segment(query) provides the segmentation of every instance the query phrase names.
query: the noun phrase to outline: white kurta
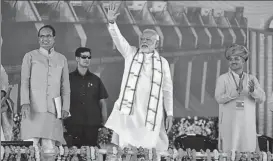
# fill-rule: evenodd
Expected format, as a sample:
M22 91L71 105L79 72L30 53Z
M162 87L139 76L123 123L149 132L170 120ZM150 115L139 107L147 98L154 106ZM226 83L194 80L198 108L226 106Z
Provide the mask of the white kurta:
M57 143L66 144L65 140L63 136L63 127L62 120L56 117L56 109L54 104L53 99L60 96L62 97L62 110L69 112L70 104L70 90L69 73L67 61L66 57L60 53L57 52L52 48L49 55L48 51L40 47L40 48L29 52L24 56L22 65L21 76L21 90L20 99L21 105L27 104L31 105L29 117L25 118L22 118L21 125L21 139L26 140L35 138L39 138L48 139L54 141Z
M129 116L122 114L119 110L120 104L130 65L132 61L133 57L136 52L136 48L129 45L125 38L121 35L119 30L116 24L109 24L109 31L118 49L123 56L125 60L125 67L120 91L121 91L118 99L115 103L113 110L105 126L111 129L115 132L113 135L112 142L122 147L130 145L138 147L149 148L155 148L160 151L166 151L169 143L163 121L163 98L164 100L164 107L168 116L173 116L173 85L172 83L169 65L166 59L162 57L163 82L162 86L163 94L160 99L159 104L155 130L152 131L145 127L145 121L147 112L148 102L152 76L151 75L152 71L151 69L152 61L151 54L146 54L144 62L143 67L140 74L138 85L136 89L136 93L133 108L133 114Z
M1 83L1 90L7 91L8 89L9 83L8 76L3 66L1 64L1 77L0 81L1 79L0 85Z
M1 90L7 91L9 83L8 76L3 66L1 64L1 78L0 80ZM2 124L0 124L1 126L1 141L5 141L4 133L2 128Z
M1 125L1 141L5 141L3 130Z
M218 103L220 108L219 113L219 137L220 149L224 151L230 151L255 152L257 145L256 120L256 103L262 103L265 99L265 93L260 86L258 81L256 77L252 75L244 73L243 85L243 89L242 93L244 100L244 110L236 109L236 102L239 98L232 98L236 92L236 85L233 79L231 72L232 72L238 85L239 83L239 75L231 71L222 75L218 78L215 91L215 97ZM253 93L249 93L248 84L249 80L254 80L255 84L255 89Z

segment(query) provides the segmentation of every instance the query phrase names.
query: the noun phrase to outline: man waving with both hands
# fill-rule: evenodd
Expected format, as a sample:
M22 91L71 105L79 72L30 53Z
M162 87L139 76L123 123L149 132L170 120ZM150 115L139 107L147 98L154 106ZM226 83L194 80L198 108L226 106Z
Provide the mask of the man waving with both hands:
M173 116L173 83L171 78L171 74L168 61L160 55L156 49L159 44L159 36L156 31L149 29L144 30L140 40L139 48L130 45L122 35L116 23L116 19L119 14L113 1L109 6L107 15L109 23L109 31L114 42L118 50L125 59L125 64L122 82L119 97L115 103L113 110L106 123L105 126L113 130L114 132L112 142L120 147L131 146L147 148L156 148L158 152L167 150L169 142L167 135L172 126ZM166 121L164 119L164 108L167 115ZM163 125L165 121L166 126Z

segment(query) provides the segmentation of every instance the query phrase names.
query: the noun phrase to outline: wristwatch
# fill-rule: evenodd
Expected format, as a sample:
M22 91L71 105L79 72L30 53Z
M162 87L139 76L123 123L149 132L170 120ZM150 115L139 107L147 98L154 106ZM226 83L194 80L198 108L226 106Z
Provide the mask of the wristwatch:
M108 21L109 23L114 24L116 22L114 21Z

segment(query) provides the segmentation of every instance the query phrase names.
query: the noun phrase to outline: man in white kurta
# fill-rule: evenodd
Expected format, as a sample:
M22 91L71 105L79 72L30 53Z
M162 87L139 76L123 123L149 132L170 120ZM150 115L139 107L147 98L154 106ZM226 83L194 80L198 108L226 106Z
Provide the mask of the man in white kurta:
M1 94L2 96L2 92L6 93L8 88L9 83L8 76L3 66L1 64L1 74L0 72L1 76L0 82L1 86ZM2 127L2 122L1 124L1 141L5 141L4 133ZM3 112L1 109L1 113Z
M41 141L41 143L44 153L54 153L55 145L66 144L63 134L63 128L62 119L69 117L70 101L70 88L68 64L66 57L62 54L54 50L55 38L55 30L51 25L46 25L41 27L38 33L40 48L31 51L25 54L22 64L21 77L21 99L20 99L22 107L21 111L23 117L21 123L21 139L27 141L33 141L34 146L37 147ZM53 99L61 97L62 103L62 118L57 118L57 112Z
M219 141L220 149L224 151L231 151L254 152L257 147L256 118L256 103L261 103L265 101L265 92L261 87L256 77L250 74L243 72L243 67L248 58L248 50L243 46L234 44L227 49L226 53L226 57L229 61L230 65L229 71L218 78L215 91L215 98L218 103L220 107L219 114ZM239 102L243 102L243 107L239 107Z
M113 110L105 126L113 130L114 132L112 140L113 143L121 147L132 146L147 148L155 148L159 151L164 151L168 149L169 143L166 130L164 126L164 107L167 115L166 125L169 132L172 125L173 107L173 83L172 83L169 65L166 59L158 55L158 52L154 49L145 53L145 49L149 48L153 41L151 37L155 37L157 42L159 40L159 36L154 32L156 31L148 30L144 31L141 39L139 51L136 47L131 46L121 34L116 23L109 13L114 10L110 4L110 8L108 12L109 27L109 31L114 42L117 48L124 58L125 60L125 65L119 98L115 103ZM126 112L122 112L122 105L126 102L124 98L131 94L127 90L127 86L131 86L132 91L134 91L134 98L132 102L128 101L132 105L130 114L126 114ZM152 70L158 65L152 64L157 60L161 62L162 76L162 81L159 81L161 75ZM153 85L152 80L155 82L162 82L157 84L163 88L159 88L158 92L153 92L156 90L151 90L151 86ZM150 92L159 97L158 106L152 103L151 99L156 99L156 96L151 98L150 96ZM137 71L137 65L133 66L135 59L139 64L143 64L141 69ZM135 75L138 79L137 83L132 83ZM155 111L151 112L152 107L156 107ZM154 119L154 124L148 121ZM130 77L130 73L134 73L134 76ZM142 58L140 54L144 54Z

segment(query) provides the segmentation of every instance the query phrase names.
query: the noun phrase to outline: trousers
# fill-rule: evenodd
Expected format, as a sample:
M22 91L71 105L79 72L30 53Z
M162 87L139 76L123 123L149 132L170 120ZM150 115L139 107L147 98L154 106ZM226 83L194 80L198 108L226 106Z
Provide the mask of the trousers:
M71 145L76 146L80 148L82 146L98 146L98 131L101 126L97 126L81 125L68 125L67 128L67 135L69 135L71 139L69 140L71 141L66 140L66 141L69 147Z
M33 145L34 147L39 145L40 142L42 144L40 144L42 148L44 153L54 153L55 143L55 141L50 139L40 138L31 138L33 139L28 139L23 141L33 141Z

